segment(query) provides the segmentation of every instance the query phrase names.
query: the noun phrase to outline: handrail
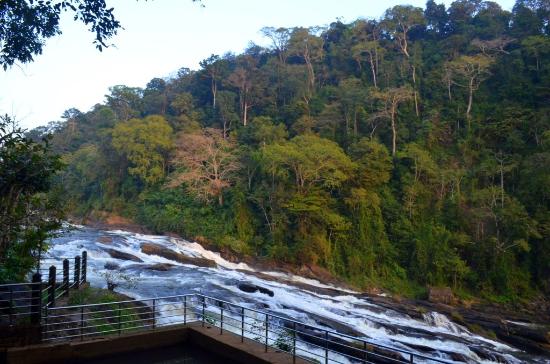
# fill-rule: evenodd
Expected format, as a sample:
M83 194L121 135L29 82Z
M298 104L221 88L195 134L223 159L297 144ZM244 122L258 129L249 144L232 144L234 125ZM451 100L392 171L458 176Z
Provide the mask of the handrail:
M413 363L415 358L448 364L453 362L385 345L323 328L253 308L248 308L233 302L198 293L145 298L112 302L58 307L46 307L46 324L44 335L46 341L80 337L81 339L94 335L116 332L120 333L137 328L132 325L152 320L152 324L143 327L167 326L182 323L176 320L160 323L156 320L178 317L185 323L191 322L188 317L190 309L194 320L220 328L220 334L228 326L240 332L242 338L252 339L260 342L267 349L268 347L280 349L273 335L279 335L284 331L293 333L292 357L302 357L301 352L325 358L325 362L338 362L335 358L329 359L329 353L353 360L368 363L374 358L381 358L398 363ZM183 305L183 309L161 310L157 309L172 302L158 302L177 299ZM153 311L143 312L144 306L123 307L125 304L145 303L149 308L153 306ZM75 321L47 322L49 320L66 316L76 317ZM181 314L164 316L160 313L181 310ZM254 332L251 325L260 325L263 333ZM53 334L67 332L66 336L48 337L48 334ZM54 330L48 330L49 325L53 327L63 325L68 327ZM304 348L314 348L324 354L312 353ZM372 351L366 347L386 350L390 353ZM253 312L257 317L245 315L245 311ZM363 347L354 347L350 340ZM307 332L297 326L313 331ZM301 344L300 348L295 347L297 342ZM75 310L70 315L65 312ZM398 356L392 358L391 353ZM263 339L257 340L261 335ZM101 325L101 320L106 321ZM281 322L269 322L275 320Z
M42 310L47 307L54 307L57 299L69 295L72 288L77 288L86 282L87 274L87 253L84 249L80 255L74 257L74 264L71 264L71 260L67 258L63 258L58 264L52 260L58 260L61 258L42 258L41 262L47 262L51 263L48 268L38 268L36 272L32 276L32 282L25 282L0 284L0 293L4 295L0 301L6 303L8 307L0 312L0 322L7 322L11 325L20 323L16 316L29 316L32 324L38 324L40 321ZM27 312L19 312L28 307L18 303L23 301L29 301L33 303L32 309ZM47 280L43 280L46 276L40 273L46 271L48 271ZM30 294L29 298L21 298L22 294ZM74 278L71 284L71 267L74 274ZM56 266L60 267L58 270Z
M0 284L0 288L4 287L17 286L27 286L38 285L42 283L40 282L23 282L21 283L14 283L4 284Z
M103 306L111 304L135 303L137 302L157 300L161 300L173 298L178 298L194 296L202 296L201 294L191 293L189 294L179 295L165 296L149 298L130 300L111 302L91 304L86 304L70 306L64 306L50 308L49 310L56 310L72 308L82 308L98 306Z

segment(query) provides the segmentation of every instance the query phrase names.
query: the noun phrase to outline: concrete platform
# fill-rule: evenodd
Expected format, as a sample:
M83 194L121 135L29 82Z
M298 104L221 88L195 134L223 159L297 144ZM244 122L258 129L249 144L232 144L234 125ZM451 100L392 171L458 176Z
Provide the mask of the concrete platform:
M269 363L278 364L296 363L301 364L307 363L304 359L294 358L289 354L269 347L267 353L263 344L245 338L243 343L240 336L227 331L220 332L220 328L207 326L202 327L201 323L191 323L186 325L180 325L120 336L112 336L85 341L77 341L34 345L7 349L0 353L0 363L13 364L46 364L87 361L107 357L111 355L149 350L181 344L189 345L225 358L230 362L238 363L265 364Z

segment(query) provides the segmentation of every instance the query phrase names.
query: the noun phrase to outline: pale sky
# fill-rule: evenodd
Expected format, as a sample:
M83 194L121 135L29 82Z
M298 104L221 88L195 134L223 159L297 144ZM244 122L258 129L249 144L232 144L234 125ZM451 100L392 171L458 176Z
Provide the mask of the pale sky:
M68 17L64 18L61 25L62 35L48 40L42 55L36 56L33 63L13 67L6 71L0 70L0 114L8 114L15 117L24 128L32 128L60 118L62 112L74 106L84 112L97 103L103 102L110 86L122 84L129 86L144 87L153 77L165 77L183 67L197 69L199 62L212 54L241 53L251 41L261 45L268 44L258 31L265 26L283 27L327 25L339 18L344 22L350 22L358 18L379 18L387 8L401 3L424 7L426 0L377 0L203 0L204 8L188 0L157 0L153 1L111 0L107 3L115 8L115 13L124 28L112 41L116 46L99 53L92 44L93 35L86 30L83 24L74 22ZM511 10L515 0L497 0L504 9Z

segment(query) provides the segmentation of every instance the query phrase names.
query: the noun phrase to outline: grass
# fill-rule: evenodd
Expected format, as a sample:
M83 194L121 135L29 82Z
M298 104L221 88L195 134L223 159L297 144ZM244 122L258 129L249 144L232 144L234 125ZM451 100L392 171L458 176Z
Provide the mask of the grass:
M71 291L67 303L69 305L76 305L93 304L108 303L115 302L128 299L127 297L108 290L102 289L94 288L87 286L77 291Z
M87 331L102 334L115 333L119 331L126 331L139 328L139 327L152 324L152 313L150 309L145 309L141 306L131 303L127 303L122 306L114 302L127 301L128 297L109 290L95 288L87 286L77 291L71 291L71 294L67 301L67 305L79 305L102 304L104 305L86 309L87 325ZM97 311L108 311L106 312L95 312Z

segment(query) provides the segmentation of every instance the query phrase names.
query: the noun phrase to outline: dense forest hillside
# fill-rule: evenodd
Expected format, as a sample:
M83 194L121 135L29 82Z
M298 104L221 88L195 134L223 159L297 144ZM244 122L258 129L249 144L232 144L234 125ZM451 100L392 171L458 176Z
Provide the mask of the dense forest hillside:
M152 79L144 89L120 85L111 88L106 100L87 112L69 109L60 121L30 132L34 137L53 131L52 145L68 166L58 178L57 193L63 196L70 213L82 216L102 210L129 217L157 232L172 231L193 239L200 237L239 253L270 258L284 263L318 265L359 286L379 286L406 293L427 285L450 286L457 292L505 300L550 291L550 10L548 0L519 0L510 13L491 1L457 0L447 8L430 0L424 9L408 6L394 6L378 20L359 19L349 24L335 22L324 28L265 28L261 30L272 43L267 49L253 44L241 54L211 55L197 71L183 68L174 77Z

